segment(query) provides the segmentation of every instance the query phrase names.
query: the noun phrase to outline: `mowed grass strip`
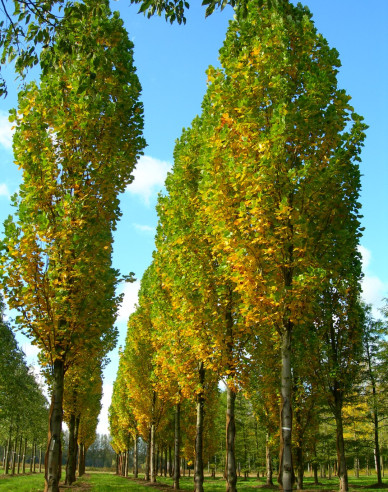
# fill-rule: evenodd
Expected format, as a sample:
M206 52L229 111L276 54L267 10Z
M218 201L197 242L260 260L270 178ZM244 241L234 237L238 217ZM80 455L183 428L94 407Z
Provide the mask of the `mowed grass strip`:
M89 491L94 492L131 491L135 492L172 491L172 479L168 477L157 477L157 483L152 485L141 479L126 478L118 476L113 473L91 471L79 479L70 487L60 486L61 492L84 492ZM44 475L38 474L33 474L9 476L0 475L0 492L44 492ZM350 492L374 492L378 490L386 490L388 486L388 480L384 478L384 488L375 488L376 476L363 476L358 479L351 476L349 478ZM338 479L334 477L330 480L322 478L319 485L314 485L311 477L305 477L304 486L305 491L326 491L338 491ZM251 477L246 480L238 479L238 492L258 491L262 486L265 491L269 489L263 487L266 479ZM221 477L212 478L205 477L204 488L206 492L216 492L225 490L225 480ZM193 477L186 477L180 478L180 489L184 491L193 491ZM274 485L273 490L278 490L278 486Z
M3 492L42 492L44 489L44 473L34 473L36 474L14 475L15 476L7 475L0 475L0 491Z

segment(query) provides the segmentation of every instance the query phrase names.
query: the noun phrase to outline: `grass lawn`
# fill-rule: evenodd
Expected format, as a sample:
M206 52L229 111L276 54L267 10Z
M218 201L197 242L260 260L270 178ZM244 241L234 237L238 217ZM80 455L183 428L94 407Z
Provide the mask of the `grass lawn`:
M120 491L146 492L172 491L172 479L168 477L158 477L156 485L146 484L142 479L136 480L119 477L112 473L91 471L70 487L60 487L62 492L70 490L74 492L89 491L93 492ZM19 476L8 476L0 475L0 492L43 492L44 486L43 474L36 473ZM379 489L372 487L376 480L374 476L361 476L358 480L349 474L350 490L354 492L384 490L388 487L388 480L384 479L385 489ZM317 486L313 485L313 478L306 476L304 483L306 491L326 492L338 490L338 479L319 479L322 483ZM244 492L253 491L261 488L266 483L264 478L259 479L252 477L245 481L239 478L238 485L238 492ZM225 481L220 477L215 478L205 477L204 487L206 492L225 491ZM193 477L181 477L180 484L182 491L193 491ZM273 486L273 490L277 490L277 486Z

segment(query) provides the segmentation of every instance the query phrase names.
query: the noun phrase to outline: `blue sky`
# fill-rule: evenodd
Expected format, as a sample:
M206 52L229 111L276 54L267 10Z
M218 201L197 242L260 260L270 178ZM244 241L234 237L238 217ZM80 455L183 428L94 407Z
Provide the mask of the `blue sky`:
M142 97L145 113L145 136L148 145L135 173L135 181L121 198L122 218L115 235L114 264L124 274L134 271L138 280L151 261L157 219L154 209L158 192L162 189L165 177L172 163L174 142L200 111L202 99L206 89L206 69L209 64L217 65L218 51L224 39L228 23L233 13L230 7L206 19L199 0L192 0L186 26L171 25L160 18L147 19L125 0L112 1L112 10L119 10L135 47L135 62L143 90ZM363 284L365 299L377 307L383 297L388 297L388 264L386 257L388 238L388 83L388 1L375 0L367 5L364 0L310 0L304 2L311 10L317 28L339 52L342 65L339 75L339 85L350 94L355 111L364 116L369 128L362 156L362 206L364 235L361 241L365 276ZM6 100L0 101L0 222L10 213L9 195L16 191L21 177L12 161L10 126L7 122L7 111L16 105L16 85ZM119 345L124 344L127 319L136 301L138 287L137 283L125 285L125 299L119 314L117 325L120 331ZM99 432L107 432L106 412L117 367L117 350L110 355L112 361L105 372L104 395L104 410L100 420ZM32 363L36 363L36 352L22 336L17 335ZM12 73L9 69L9 82L12 83Z

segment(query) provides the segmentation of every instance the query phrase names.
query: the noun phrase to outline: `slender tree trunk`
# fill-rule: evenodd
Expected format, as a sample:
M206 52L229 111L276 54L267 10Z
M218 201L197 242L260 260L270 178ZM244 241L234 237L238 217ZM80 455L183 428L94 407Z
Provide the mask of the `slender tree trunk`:
M85 447L84 443L80 443L79 450L79 456L78 473L79 477L83 476L85 472L85 453L86 455ZM117 457L116 459L116 475L117 473Z
M380 456L379 433L378 413L377 406L377 398L375 385L373 385L373 398L374 402L373 415L374 430L375 458L375 464L377 476L377 484L382 487L382 480L381 463Z
M272 470L272 460L269 443L269 437L267 433L266 438L266 485L273 485Z
M354 464L355 476L357 478L359 478L359 459L357 455L354 460Z
M164 449L164 469L163 471L164 477L167 477L168 461L168 453L167 444Z
M80 421L80 416L77 416L75 422L75 433L74 431L75 436L74 443L75 447L75 451L73 461L73 476L74 482L76 479L77 464L79 452L78 437Z
M173 475L173 470L172 453L171 446L169 446L168 449L169 456L168 463L168 473L171 478Z
M301 412L298 408L295 412L295 418L297 426L296 447L296 454L295 452L296 457L297 481L297 490L303 490L304 467L303 444L303 437L301 417Z
M227 403L226 426L226 463L227 481L226 492L237 492L237 479L235 455L235 406L236 392L227 384Z
M69 431L68 450L68 454L66 468L66 473L65 484L70 485L75 482L75 466L76 444L75 435L76 419L75 414L71 414L69 424Z
M128 457L128 449L126 449L124 453L124 476L127 477L128 477Z
M204 473L203 466L203 436L204 414L204 397L203 390L197 395L196 410L196 414L197 418L196 423L195 457L194 485L194 492L203 492ZM205 375L205 371L203 362L200 362L199 367L199 381L201 389L204 387Z
M179 490L180 470L180 411L181 411L180 407L180 403L177 402L175 412L175 431L174 442L175 440L174 447L174 472L173 487L175 490Z
M318 475L318 465L316 462L312 464L313 469L314 481L314 485L318 485L319 484Z
M20 437L19 442L19 447L17 461L17 474L20 474L21 456L22 452L22 445L23 439L24 438Z
M31 445L31 451L30 468L30 473L34 472L33 471L34 451L34 441L35 443L34 439Z
M26 457L27 451L27 438L25 438L24 444L24 448L22 462L22 473L25 474Z
M5 474L8 474L9 470L9 466L11 449L12 441L11 442L12 436L12 424L9 431L9 437L8 437L6 450L5 457L5 467L4 465L5 470Z
M135 434L133 452L133 472L134 478L138 478L138 436L137 431Z
M149 430L149 437L147 445L146 461L145 466L145 480L148 481L150 480L150 452L151 434L151 430Z
M39 473L41 473L42 469L42 449L40 445L39 452Z
M154 416L156 397L156 393L154 390L153 395L153 403L152 418L150 434L150 467L151 483L155 483L156 481L155 459L155 423Z
M341 397L336 390L334 395L335 401L335 410L336 432L336 445L337 449L338 471L338 475L340 483L340 492L348 492L348 477L346 464L345 451L345 447L343 433L342 410L342 403L340 399Z
M63 414L63 409L64 369L64 362L60 360L55 360L54 365L53 383L51 404L49 418L49 425L48 444L45 459L45 492L59 492L59 485L61 465L61 433Z
M279 482L282 486L284 492L291 492L294 481L293 465L292 460L292 427L291 380L292 376L291 371L291 343L292 323L288 320L285 324L284 330L282 335L281 352L282 367L281 368L281 412L280 421L281 423L280 438L279 473Z
M17 444L17 438L15 435L14 445L13 443L12 458L12 475L15 475L16 462Z
M34 449L33 458L33 473L36 473L36 461L37 455L36 457L37 449L37 443L35 438L34 442L33 451Z
M301 446L298 446L296 450L297 468L297 490L303 490L303 482L304 470L303 455L303 451Z

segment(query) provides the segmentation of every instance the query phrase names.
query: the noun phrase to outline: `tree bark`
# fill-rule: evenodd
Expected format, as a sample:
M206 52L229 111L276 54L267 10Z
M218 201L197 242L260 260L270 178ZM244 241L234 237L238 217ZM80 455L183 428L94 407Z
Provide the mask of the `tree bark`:
M147 444L146 462L145 465L145 480L148 481L150 480L150 454L151 430L149 430L149 438Z
M297 490L303 490L304 466L303 443L303 433L302 429L301 412L299 408L295 412L295 419L297 427L296 438L296 450L295 457L296 455L297 483Z
M12 435L12 424L9 431L9 436L7 442L7 446L5 456L5 464L4 466L5 470L5 474L8 474L9 470L10 455L12 442L11 443Z
M382 487L382 476L380 455L379 434L379 424L378 417L377 400L376 387L373 379L373 384L372 388L373 394L373 413L374 435L374 440L375 450L374 448L375 456L375 464L377 476L377 484Z
M17 463L17 474L20 474L21 456L22 452L22 443L23 439L24 438L20 437L19 444L18 456Z
M26 457L27 451L27 438L25 438L24 447L22 462L22 473L25 474Z
M36 452L37 446L36 439L34 440L33 451L33 473L36 473Z
M292 323L288 320L285 324L284 330L282 335L281 352L282 367L281 368L281 410L280 423L281 421L280 438L279 469L279 482L282 486L284 492L291 492L294 481L293 465L292 460L292 415L291 392L291 343Z
M197 410L196 414L197 418L196 423L195 457L194 485L194 492L203 492L204 473L203 466L203 436L204 414L204 397L203 390L197 395L196 410ZM203 362L200 362L199 367L199 381L201 389L203 389L204 385L205 377L205 371Z
M15 435L14 445L13 443L12 458L12 475L15 475L16 460L17 446L17 438Z
M174 472L173 487L175 490L179 490L180 470L180 411L181 411L180 407L180 403L177 402L175 412L175 425L174 434L175 432L174 441Z
M156 393L154 390L153 394L152 413L152 417L150 435L150 467L151 483L155 483L156 482L156 478L155 447L155 419L154 415L155 411Z
M168 473L171 478L173 475L173 469L172 456L172 452L171 447L169 444L168 451L169 456L168 461Z
M138 478L138 435L136 431L134 439L133 456L133 472L134 478Z
M85 460L86 452L84 443L80 443L79 450L79 454L78 473L79 477L85 474Z
M348 477L346 463L345 451L345 447L343 433L342 410L342 406L341 397L336 390L334 393L335 407L336 434L337 459L338 461L338 475L340 483L340 492L348 492Z
M69 426L68 454L67 460L65 484L70 485L75 482L75 449L76 445L75 440L75 423L76 419L75 414L72 413L70 417Z
M64 371L64 362L60 360L55 360L53 370L53 382L52 395L49 418L49 427L48 442L45 460L45 492L59 492L59 485L61 466L61 436L63 413L63 407Z
M266 440L266 485L273 485L272 472L272 460L269 443L269 437L267 433Z
M236 392L227 384L227 402L226 425L226 467L227 481L226 492L236 492L237 479L235 455L235 435L236 431L235 426L235 406Z

